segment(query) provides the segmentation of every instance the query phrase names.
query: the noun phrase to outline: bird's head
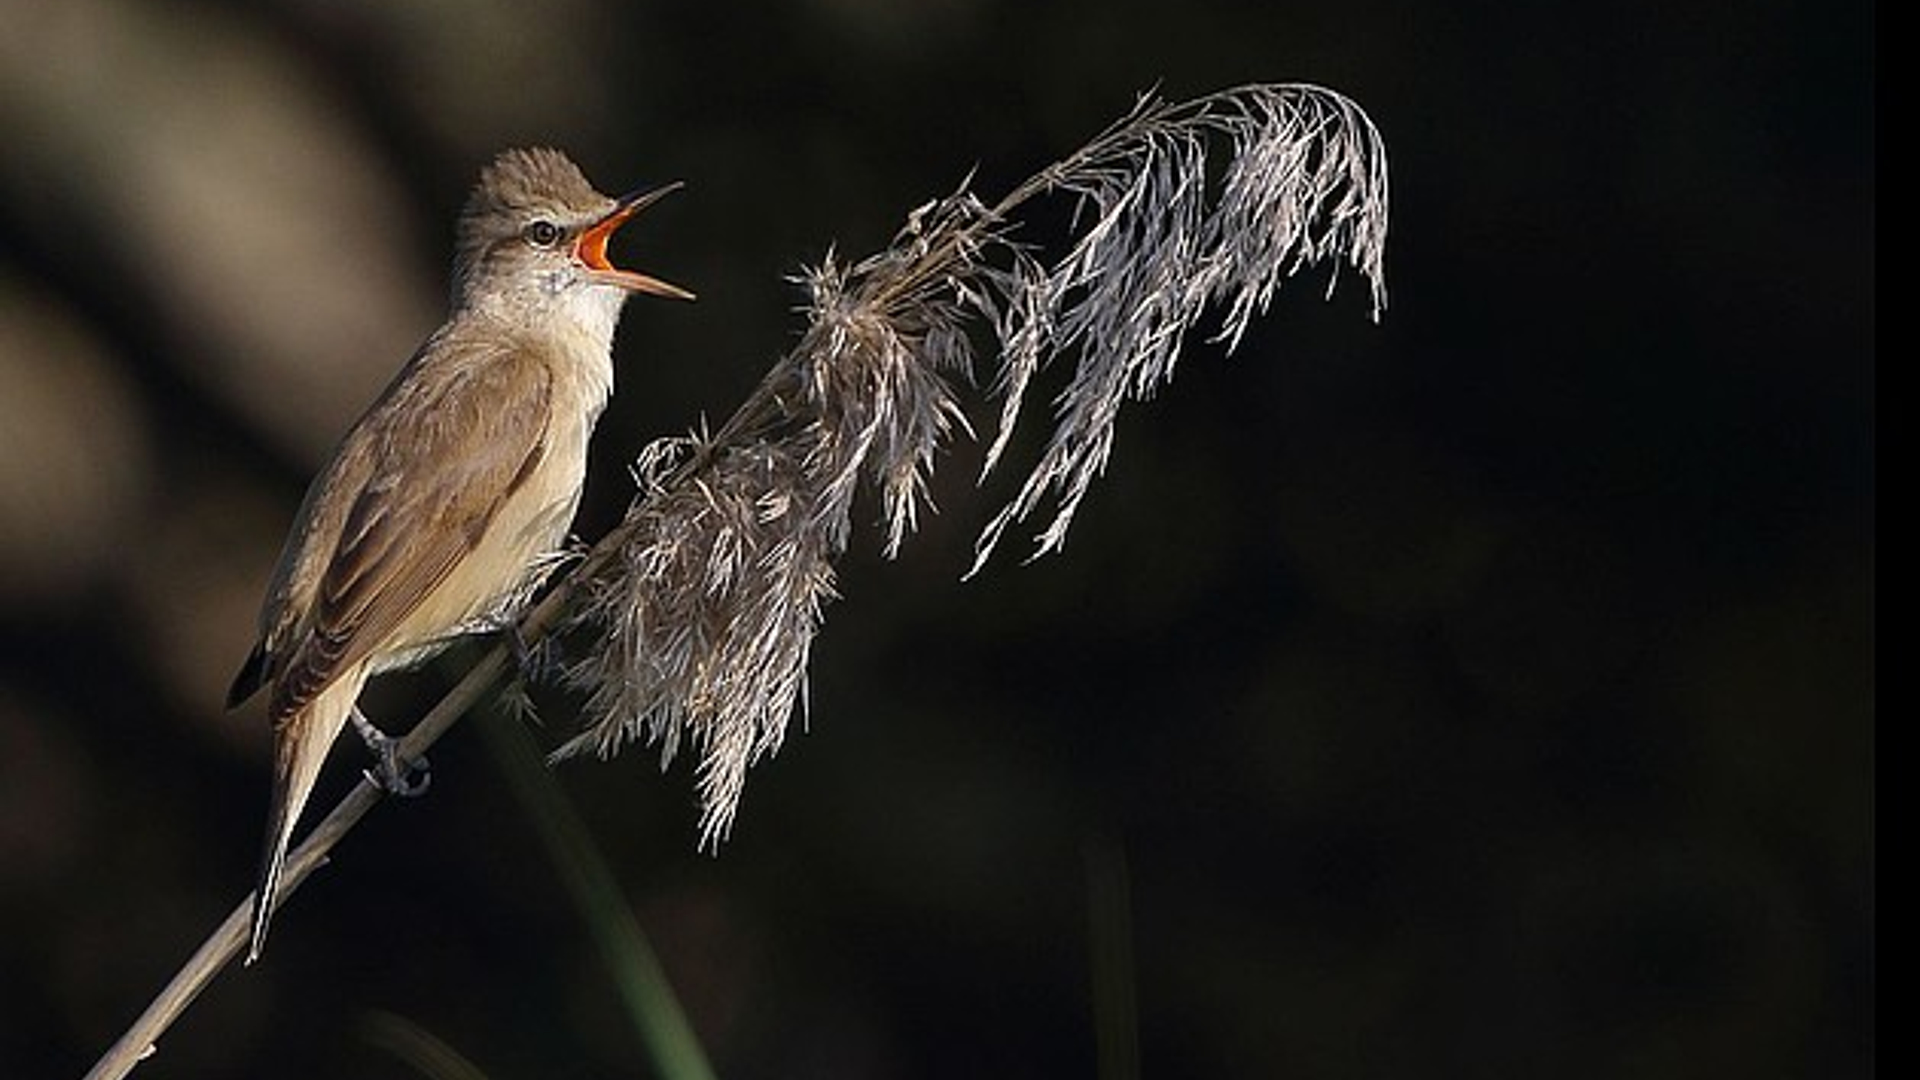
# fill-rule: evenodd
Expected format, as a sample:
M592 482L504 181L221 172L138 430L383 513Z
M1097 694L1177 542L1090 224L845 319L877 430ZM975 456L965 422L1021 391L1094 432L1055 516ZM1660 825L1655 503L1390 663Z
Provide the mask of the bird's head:
M457 307L503 302L523 309L586 304L616 315L627 294L638 293L692 300L692 292L648 275L612 265L606 247L614 231L640 211L680 186L677 182L612 199L596 190L572 161L558 151L545 148L502 152L483 172L458 221L453 290Z

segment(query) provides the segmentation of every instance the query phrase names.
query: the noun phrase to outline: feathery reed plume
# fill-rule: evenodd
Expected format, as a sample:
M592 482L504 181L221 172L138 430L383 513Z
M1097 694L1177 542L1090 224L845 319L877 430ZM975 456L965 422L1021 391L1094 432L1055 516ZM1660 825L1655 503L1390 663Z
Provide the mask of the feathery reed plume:
M889 557L914 527L937 452L956 428L972 433L952 383L976 376L970 326L982 322L999 346L990 387L1002 399L982 478L1001 463L1037 373L1062 358L1074 363L1040 459L980 535L970 576L985 564L1006 530L1053 496L1053 520L1037 535L1034 557L1058 549L1085 493L1107 463L1119 406L1149 396L1171 377L1187 332L1210 307L1223 310L1216 339L1230 351L1286 278L1308 265L1343 257L1370 281L1375 320L1385 305L1383 257L1389 203L1384 143L1366 114L1348 98L1314 85L1252 85L1177 104L1146 95L1120 122L988 207L969 185L916 209L888 249L849 268L830 256L803 275L808 325L801 338L719 433L656 441L635 468L641 490L621 524L577 576L573 623L589 629L594 644L568 677L587 692L588 728L554 753L557 759L591 748L608 757L632 739L658 743L664 769L686 737L697 752L701 845L713 847L729 833L748 767L779 748L791 713L804 705L808 655L826 603L835 597L834 561L850 543L853 500L864 479L877 493ZM1017 209L1055 191L1075 199L1075 240L1053 263L1015 237ZM1210 153L1223 143L1228 156L1210 176Z

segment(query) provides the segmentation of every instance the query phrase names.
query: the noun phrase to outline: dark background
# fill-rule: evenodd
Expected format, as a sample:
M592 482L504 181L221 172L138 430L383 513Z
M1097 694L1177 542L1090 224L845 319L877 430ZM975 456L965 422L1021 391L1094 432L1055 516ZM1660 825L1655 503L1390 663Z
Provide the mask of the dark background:
M974 490L978 446L956 446L937 484L941 511L891 564L862 533L814 657L809 730L753 772L734 837L717 858L695 853L690 775L637 753L559 770L724 1077L1043 1077L1096 1075L1093 1001L1089 869L1125 865L1141 1060L1146 1076L1865 1076L1873 1056L1874 12L1861 2L1555 4L812 0L785 4L0 1L0 959L0 1075L78 1076L249 887L264 813L267 738L257 709L220 710L285 525L316 462L441 313L451 221L480 164L503 145L561 144L607 189L689 181L621 242L623 259L700 291L697 305L631 304L581 530L597 536L629 497L624 467L646 440L728 412L797 330L788 275L829 248L863 255L975 165L989 195L1085 140L1155 84L1181 98L1248 81L1313 80L1359 100L1386 136L1394 180L1387 319L1374 327L1358 280L1297 279L1231 360L1197 347L1162 397L1122 416L1117 455L1059 557L1024 566L1018 537L978 580L957 580L1005 482ZM476 727L435 748L436 786L422 802L380 807L281 916L263 964L222 974L137 1076L417 1076L367 1037L369 1015L399 1014L501 1078L651 1075L604 966ZM458 675L459 657L375 692L372 712L400 727ZM543 744L572 731L567 699L547 697ZM329 804L357 766L343 752L315 804Z

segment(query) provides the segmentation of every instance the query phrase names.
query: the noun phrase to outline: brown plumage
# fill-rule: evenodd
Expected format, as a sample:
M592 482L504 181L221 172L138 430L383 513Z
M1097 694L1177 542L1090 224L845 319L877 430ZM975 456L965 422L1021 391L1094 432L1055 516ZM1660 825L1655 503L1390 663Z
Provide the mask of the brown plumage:
M672 187L615 200L598 193L565 155L545 149L503 153L484 171L459 220L451 313L347 435L310 488L290 532L260 616L260 639L232 685L230 707L266 686L275 745L272 798L249 947L249 963L260 954L291 835L327 753L370 675L419 662L460 634L500 625L534 583L535 568L563 542L583 485L589 435L612 389L611 343L621 307L631 292L690 299L691 293L650 277L612 267L604 249L613 230Z

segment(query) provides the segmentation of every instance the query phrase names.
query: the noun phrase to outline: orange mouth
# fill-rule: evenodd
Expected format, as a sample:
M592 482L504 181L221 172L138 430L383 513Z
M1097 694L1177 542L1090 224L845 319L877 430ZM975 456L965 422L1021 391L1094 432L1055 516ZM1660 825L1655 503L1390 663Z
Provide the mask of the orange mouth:
M695 293L648 275L615 267L607 257L607 244L614 233L628 220L659 199L683 186L679 181L647 191L628 195L620 199L613 210L582 232L574 244L573 254L588 270L593 280L636 292L676 299L694 300Z

